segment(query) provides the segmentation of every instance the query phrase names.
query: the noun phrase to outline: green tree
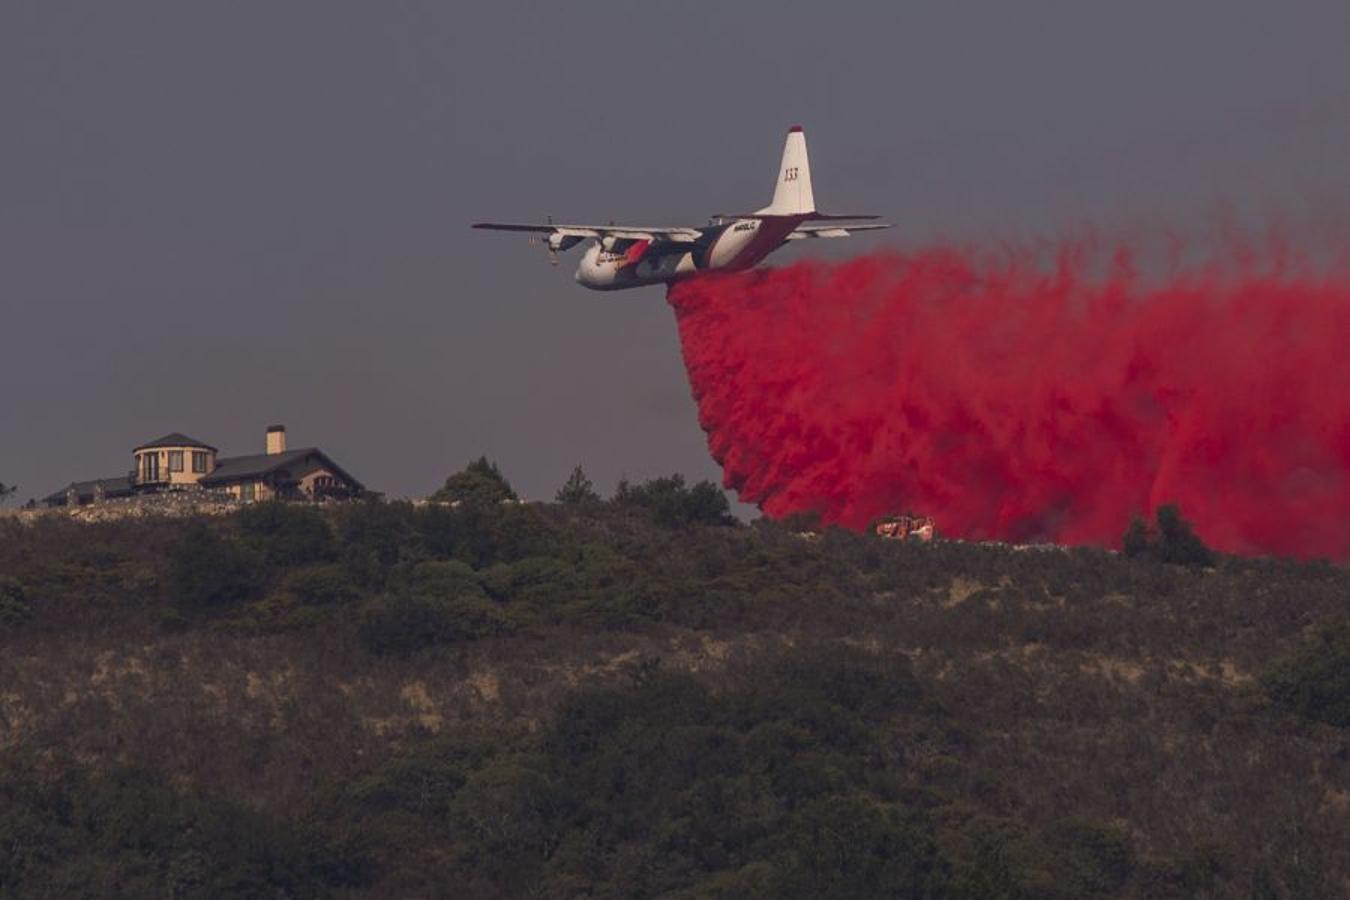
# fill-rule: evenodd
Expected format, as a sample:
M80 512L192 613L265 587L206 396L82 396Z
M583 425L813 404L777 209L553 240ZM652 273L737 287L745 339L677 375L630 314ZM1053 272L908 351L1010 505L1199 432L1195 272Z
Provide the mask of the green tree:
M714 483L704 480L688 488L682 475L676 474L670 476L655 478L638 485L632 485L626 480L621 480L616 490L614 501L617 505L641 508L650 511L658 524L669 528L683 527L696 524L713 525L727 525L735 523L726 496Z
M582 467L578 464L574 469L566 482L558 491L555 498L558 503L576 506L588 505L598 503L601 499L595 489L593 483L585 473Z
M462 503L453 508L431 506L416 510L414 522L421 539L421 548L433 558L456 558L476 569L498 562L508 562L534 555L551 553L557 547L558 535L547 530L535 509L527 505L512 503Z
M1190 525L1181 515L1177 505L1169 504L1159 507L1156 514L1156 525L1151 525L1139 517L1133 519L1122 540L1122 549L1127 557L1149 559L1180 565L1195 566L1212 566L1215 561L1215 555L1193 531Z
M1168 503L1157 510L1157 521L1160 538L1160 558L1165 562L1183 565L1209 566L1214 564L1214 554L1193 531L1189 523L1183 519L1177 506Z
M448 477L444 485L428 498L434 502L454 502L472 505L489 505L518 499L517 495L496 464L483 457L469 463L464 469Z
M1122 547L1124 554L1129 558L1138 558L1148 556L1155 541L1156 537L1147 521L1143 518L1137 515L1132 518L1130 525L1123 538Z
M10 496L17 491L17 486L13 485L7 485L3 482L0 482L0 504L3 504L8 498Z

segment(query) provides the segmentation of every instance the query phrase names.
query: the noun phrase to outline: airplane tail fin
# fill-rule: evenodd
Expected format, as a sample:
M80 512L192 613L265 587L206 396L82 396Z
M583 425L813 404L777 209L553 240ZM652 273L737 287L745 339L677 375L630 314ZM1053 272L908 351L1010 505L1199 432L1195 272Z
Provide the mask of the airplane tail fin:
M815 207L806 142L801 126L792 126L788 133L772 201L770 205L757 212L764 215L807 215L815 212Z

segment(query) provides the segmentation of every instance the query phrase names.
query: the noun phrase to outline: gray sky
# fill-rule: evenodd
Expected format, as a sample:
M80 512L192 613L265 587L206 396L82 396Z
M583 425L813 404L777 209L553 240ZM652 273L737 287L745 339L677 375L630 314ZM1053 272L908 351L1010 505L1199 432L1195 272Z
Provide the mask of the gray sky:
M20 499L129 469L133 444L178 429L234 453L261 452L265 425L286 423L292 446L318 444L375 489L420 496L477 454L493 456L527 497L549 497L578 461L607 492L621 475L719 477L697 425L670 312L659 288L597 295L572 283L575 250L556 271L520 237L467 230L482 218L702 223L710 213L767 203L786 126L800 121L808 131L817 201L828 210L883 213L899 225L887 240L908 246L938 237L1042 236L1069 227L1198 227L1223 210L1342 224L1350 189L1350 3L1252 0L1137 2L683 3L189 2L6 0L0 21L0 481L20 484ZM836 254L878 244L862 238Z

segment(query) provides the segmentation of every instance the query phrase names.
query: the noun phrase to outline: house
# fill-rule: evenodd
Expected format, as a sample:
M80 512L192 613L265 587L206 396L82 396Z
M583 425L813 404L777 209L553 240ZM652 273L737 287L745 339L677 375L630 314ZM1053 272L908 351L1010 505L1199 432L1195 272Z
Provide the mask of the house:
M72 483L42 500L48 507L80 505L109 499L169 491L208 490L229 495L244 502L277 498L297 499L352 498L365 493L365 487L317 447L288 449L284 425L274 425L267 428L265 453L221 458L216 447L176 432L133 448L134 467L125 475Z

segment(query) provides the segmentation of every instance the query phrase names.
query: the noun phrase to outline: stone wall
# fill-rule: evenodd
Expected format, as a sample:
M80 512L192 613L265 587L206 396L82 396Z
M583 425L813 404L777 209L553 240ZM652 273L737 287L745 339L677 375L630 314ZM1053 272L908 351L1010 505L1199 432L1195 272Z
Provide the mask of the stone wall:
M29 509L0 509L0 516L28 522L45 517L66 517L85 522L100 522L154 516L175 517L187 517L203 515L226 515L237 511L242 505L240 501L224 491L187 490L147 494L124 498L106 499L85 505Z

